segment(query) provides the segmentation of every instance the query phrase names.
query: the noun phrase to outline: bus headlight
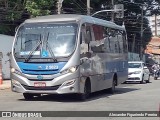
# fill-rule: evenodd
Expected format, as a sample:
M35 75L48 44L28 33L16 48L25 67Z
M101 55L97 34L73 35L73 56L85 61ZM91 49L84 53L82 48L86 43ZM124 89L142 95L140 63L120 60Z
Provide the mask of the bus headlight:
M77 67L72 67L68 69L70 71L68 72L74 73L77 69Z
M73 66L75 67L71 67L67 69L62 71L61 74L72 73L73 73L77 70L78 66Z
M15 69L16 68L11 68L11 73L15 73L21 75L21 72Z
M15 72L15 68L11 68L11 73L14 73Z

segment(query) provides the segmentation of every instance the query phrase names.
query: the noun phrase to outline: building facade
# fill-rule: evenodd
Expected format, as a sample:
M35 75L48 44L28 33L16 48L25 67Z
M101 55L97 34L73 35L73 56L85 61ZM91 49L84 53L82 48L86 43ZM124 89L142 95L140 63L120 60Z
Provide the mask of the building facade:
M160 38L158 37L152 37L151 41L150 41L146 47L145 53L149 55L147 59L148 63L151 63L152 61L153 59L153 61L158 63L159 65L160 63Z
M154 16L149 16L148 18L150 26L153 36L160 36L160 15L158 16L152 15Z

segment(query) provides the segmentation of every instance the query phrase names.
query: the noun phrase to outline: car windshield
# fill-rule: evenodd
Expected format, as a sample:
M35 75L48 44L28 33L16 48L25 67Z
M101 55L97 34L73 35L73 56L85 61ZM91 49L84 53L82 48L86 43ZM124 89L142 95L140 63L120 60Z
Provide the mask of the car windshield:
M141 63L128 63L128 67L131 68L141 68L142 67Z
M24 24L23 26L21 26L18 32L16 37L16 41L14 47L14 54L15 54L17 58L30 58L30 55L33 59L34 57L43 58L50 58L54 56L55 58L60 57L64 57L68 56L73 53L74 50L76 45L77 23L59 23L54 24L50 23L45 23L41 24L37 23L31 24L32 23L28 24Z

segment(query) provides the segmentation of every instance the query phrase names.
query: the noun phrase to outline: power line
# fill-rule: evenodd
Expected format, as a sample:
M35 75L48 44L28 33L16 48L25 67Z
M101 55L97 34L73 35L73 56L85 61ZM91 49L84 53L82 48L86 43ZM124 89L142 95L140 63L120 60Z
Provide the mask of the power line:
M80 0L79 0L85 7L86 9L87 7L87 5L85 4Z
M87 11L82 7L80 7L82 6L73 0L71 1L74 2L76 6L80 8L84 11Z

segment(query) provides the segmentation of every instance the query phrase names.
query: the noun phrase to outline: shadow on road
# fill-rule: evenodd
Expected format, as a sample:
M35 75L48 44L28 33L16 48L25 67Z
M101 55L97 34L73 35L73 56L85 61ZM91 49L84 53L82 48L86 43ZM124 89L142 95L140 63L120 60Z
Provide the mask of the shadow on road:
M143 83L137 82L133 82L135 81L131 82L126 82L121 84L125 84L128 85L141 84L148 84L145 80ZM152 83L150 80L149 83Z
M87 102L103 98L108 98L113 95L119 94L123 94L133 91L138 90L140 89L132 88L116 88L115 94L110 94L108 90L104 90L92 93L88 99L84 101L79 100L76 95L72 94L57 95L53 94L47 95L43 95L39 97L36 97L31 100L28 101L43 101L58 102ZM29 100L25 100L23 97L23 99L19 99L19 101L27 101Z
M112 94L107 90L103 90L98 92L92 93L90 97L87 101L98 100L96 99L105 98L107 97L108 98L112 96L112 95L123 94L133 91L138 90L140 89L132 88L116 88L116 90L114 94Z

